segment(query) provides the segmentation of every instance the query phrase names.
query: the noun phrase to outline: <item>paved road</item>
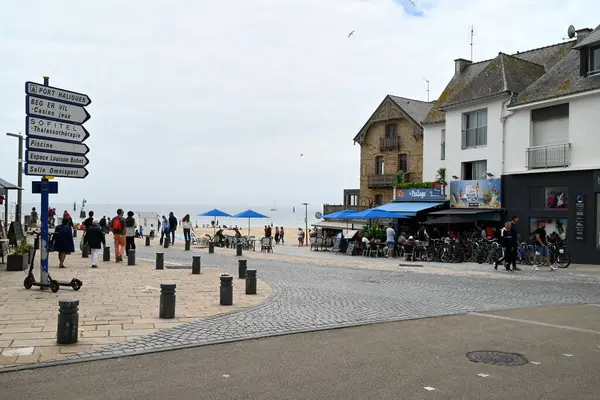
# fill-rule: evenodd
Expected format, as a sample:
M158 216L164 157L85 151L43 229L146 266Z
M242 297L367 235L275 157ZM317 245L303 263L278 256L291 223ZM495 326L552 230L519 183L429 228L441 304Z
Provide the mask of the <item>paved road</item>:
M275 291L273 297L263 305L245 311L210 317L128 341L109 345L104 348L66 357L60 361L110 357L227 341L366 324L500 309L567 304L600 303L600 277L578 276L544 272L535 275L506 277L506 273L499 273L498 278L425 274L342 268L342 266L325 266L308 263L287 263L276 260L249 260L249 269L256 268L260 277L270 283ZM210 255L205 252L201 254L203 265L233 272L237 269L237 257L217 254ZM172 247L165 257L168 263L191 265L191 254ZM139 246L138 258L154 258L155 249ZM234 285L242 285L243 281L236 280ZM340 255L340 265L344 261Z
M600 355L598 348L600 335L600 307L578 306L577 307L508 311L482 316L465 315L382 324L263 339L174 351L34 370L0 374L1 399L11 400L40 397L70 400L139 399L209 399L213 400L258 399L320 399L339 400L436 399L503 400L507 399L594 400L598 398ZM521 366L494 366L467 361L466 352L489 350L521 353L529 362ZM543 325L543 319L559 322L560 326Z

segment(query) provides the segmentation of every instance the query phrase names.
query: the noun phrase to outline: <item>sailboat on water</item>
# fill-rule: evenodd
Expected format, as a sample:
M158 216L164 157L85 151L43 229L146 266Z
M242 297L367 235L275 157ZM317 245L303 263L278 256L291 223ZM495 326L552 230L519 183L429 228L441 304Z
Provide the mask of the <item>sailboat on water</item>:
M274 201L273 208L270 209L270 211L274 212L278 211L277 209L275 199Z

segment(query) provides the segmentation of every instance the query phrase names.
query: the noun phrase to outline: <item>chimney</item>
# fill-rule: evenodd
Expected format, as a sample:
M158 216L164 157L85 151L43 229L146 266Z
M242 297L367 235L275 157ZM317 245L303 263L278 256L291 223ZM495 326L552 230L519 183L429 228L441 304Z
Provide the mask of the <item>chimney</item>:
M472 64L472 61L460 58L455 60L454 59L455 65L455 74L458 74L462 72L466 66Z
M593 30L594 29L589 28L586 28L582 29L576 30L576 35L577 43L586 38Z

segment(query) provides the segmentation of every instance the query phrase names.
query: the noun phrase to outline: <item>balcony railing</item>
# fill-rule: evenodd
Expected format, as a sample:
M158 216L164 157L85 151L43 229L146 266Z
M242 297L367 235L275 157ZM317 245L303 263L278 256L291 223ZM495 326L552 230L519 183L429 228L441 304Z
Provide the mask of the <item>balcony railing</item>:
M369 188L390 188L394 186L396 182L396 174L385 174L383 175L369 175L367 178L367 184Z
M395 136L397 137L389 137L381 138L380 141L380 151L382 151L400 149L400 137Z
M564 144L537 146L529 148L526 151L527 169L533 169L551 168L562 167L566 167L570 165L571 147L571 143L564 143Z
M361 206L339 205L334 205L324 204L323 207L323 215L325 215L337 212L344 210L351 210L357 212L363 211L369 208L368 206Z

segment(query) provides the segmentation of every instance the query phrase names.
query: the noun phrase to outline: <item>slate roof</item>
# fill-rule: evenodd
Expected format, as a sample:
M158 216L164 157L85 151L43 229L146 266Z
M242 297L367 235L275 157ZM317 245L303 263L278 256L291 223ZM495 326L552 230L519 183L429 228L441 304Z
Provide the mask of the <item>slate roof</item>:
M511 56L500 52L496 58L487 63L486 67L477 75L455 96L441 105L440 110L446 108L494 97L508 92L519 93L543 75L546 72L543 66Z
M445 114L441 107L443 105L448 105L453 103L455 98L460 95L466 102L467 93L463 97L461 91L469 86L472 93L476 89L474 85L469 85L475 78L488 81L478 76L487 69L486 73L502 72L494 69L494 65L488 69L487 68L490 63L498 60L498 56L493 60L487 60L467 65L461 73L454 75L422 123L427 124L437 123L445 121ZM542 66L546 72L550 69L566 55L575 43L575 41L569 41L523 52L519 52L510 56L501 53L506 65L513 62L512 59L517 59ZM527 67L522 63L515 61L515 65L510 74L502 73L505 77L512 76L506 80L507 85L518 86L517 82L525 82L532 79L535 75L536 71L533 67ZM522 68L527 72L523 76L519 72Z
M410 117L415 125L421 126L421 122L429 112L433 106L434 102L428 102L396 96L388 94L383 100L368 120L363 126L353 139L355 143L361 141L369 127L372 119L383 104L389 99L394 103Z
M582 40L573 47L577 49L600 43L600 25L599 25Z
M20 190L20 188L18 186L11 183L1 178L0 179L0 189L16 190Z

